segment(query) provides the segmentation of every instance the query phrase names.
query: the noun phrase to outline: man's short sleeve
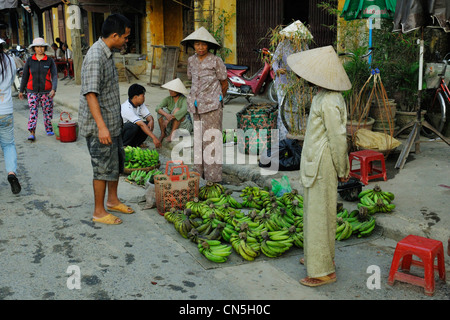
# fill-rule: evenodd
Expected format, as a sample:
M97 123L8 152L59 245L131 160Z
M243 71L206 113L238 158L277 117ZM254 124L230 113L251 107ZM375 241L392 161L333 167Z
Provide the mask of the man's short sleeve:
M142 120L141 119L141 118L133 112L133 108L128 101L125 101L121 106L121 114L124 123L128 122L135 123Z
M90 59L86 57L84 62L82 75L82 86L81 91L83 95L85 95L92 92L93 93L99 94L101 89L100 86L102 76L101 74L100 63L98 63L98 59Z

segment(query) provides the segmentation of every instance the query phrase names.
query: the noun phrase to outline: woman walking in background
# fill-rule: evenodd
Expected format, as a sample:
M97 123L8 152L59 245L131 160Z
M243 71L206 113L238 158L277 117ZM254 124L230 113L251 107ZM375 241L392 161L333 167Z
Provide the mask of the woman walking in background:
M183 40L180 44L193 47L196 53L188 59L188 68L187 73L188 77L192 82L190 93L188 97L188 105L189 111L193 114L194 126L194 168L205 180L213 182L222 182L222 161L223 163L222 143L223 96L224 97L228 87L226 67L222 59L209 51L211 49L217 50L220 46L211 34L203 27L201 27ZM220 141L216 141L217 135L212 142L204 138L209 129L214 129L220 132ZM200 127L198 131L202 134L196 136L195 131L196 126ZM207 149L210 154L205 154Z
M57 69L54 60L46 55L45 50L50 46L41 38L35 38L29 48L30 50L34 50L34 55L27 60L24 67L22 80L19 92L19 98L23 100L25 87L27 91L28 101L30 112L28 126L30 134L27 140L34 141L38 115L38 109L41 105L43 112L45 129L48 136L54 135L53 129L51 121L53 116L53 98L55 95L57 87Z
M11 87L15 77L16 68L14 60L4 53L4 47L5 41L0 38L0 144L4 154L5 166L8 177L8 181L11 185L11 189L14 194L17 194L22 190L16 175L17 169L17 154L15 145L14 132L13 109L13 103L11 93Z

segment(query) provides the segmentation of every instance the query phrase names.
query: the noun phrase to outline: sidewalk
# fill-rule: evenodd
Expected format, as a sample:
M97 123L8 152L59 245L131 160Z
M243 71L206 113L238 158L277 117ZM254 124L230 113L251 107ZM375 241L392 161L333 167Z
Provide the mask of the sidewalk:
M450 198L450 149L447 144L422 138L421 153L416 154L411 152L402 170L394 169L402 146L386 159L388 181L380 179L371 180L365 188L372 188L377 184L384 190L393 192L396 196L394 201L396 208L394 212L389 214L376 214L377 225L383 228L383 235L396 241L400 240L409 234L413 234L438 240L443 242L446 250L448 240L450 236L450 216L449 212ZM247 156L245 164L228 161L224 161L223 172L233 178L239 185L248 181L271 188L272 179L280 180L283 175L288 177L292 187L298 189L302 195L303 189L299 182L299 171L272 172L273 174L265 175L255 160L251 163ZM76 121L78 113L80 86L75 85L74 80L65 80L59 82L57 94L54 99L55 103L54 119L59 117L59 112L68 111ZM248 102L244 99L235 99L224 107L223 129L232 129L237 128L236 113L242 109ZM161 100L168 95L168 91L157 86L152 86L142 81L134 81L143 85L147 90L145 103L155 118L155 108ZM163 147L159 151L164 157L171 158L171 153L175 143L163 143ZM224 147L224 159L234 159L237 155L236 147ZM120 90L121 102L126 101L128 88L132 83L120 82ZM338 200L344 202L344 207L350 210L356 209L356 202L347 202L338 197ZM450 270L450 258L446 257L447 269ZM158 137L160 132L156 123L155 133Z

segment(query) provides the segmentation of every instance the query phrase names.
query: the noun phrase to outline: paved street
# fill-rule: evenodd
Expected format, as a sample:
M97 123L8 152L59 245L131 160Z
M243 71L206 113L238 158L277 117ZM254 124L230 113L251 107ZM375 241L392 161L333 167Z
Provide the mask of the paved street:
M397 282L392 288L386 282L396 242L384 235L383 228L378 228L371 237L364 239L351 239L338 243L336 248L337 282L324 287L308 288L299 284L298 280L307 274L299 260L304 251L296 249L277 259L259 258L249 263L234 255L224 264L212 264L200 255L194 244L181 237L169 223L154 209L145 209L145 189L125 182L122 176L119 186L119 196L137 211L132 215L119 215L125 222L119 226L94 225L91 221L93 203L90 159L83 138L73 143L63 143L45 134L40 113L35 143L26 142L28 109L25 102L14 99L16 142L19 160L19 176L23 191L17 196L12 195L6 178L0 182L0 292L0 299L13 300L21 299L52 300L81 299L122 299L219 300L317 300L325 299L364 300L448 300L450 296L449 286L441 281L436 281L436 294L432 297L425 296L421 288ZM368 289L367 281L374 271L368 271L369 266L378 266L380 273L380 289ZM80 287L70 290L68 283L76 286L74 269L79 271ZM0 153L0 161L3 167L3 155ZM57 107L55 117L59 115Z

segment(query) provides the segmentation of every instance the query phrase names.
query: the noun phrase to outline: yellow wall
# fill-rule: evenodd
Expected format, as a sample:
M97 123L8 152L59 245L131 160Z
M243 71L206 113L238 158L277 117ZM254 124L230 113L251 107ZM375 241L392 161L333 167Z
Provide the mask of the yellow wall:
M227 63L237 63L237 50L236 45L237 41L236 36L236 0L215 0L215 26L217 23L217 16L224 10L226 15L232 14L231 20L226 26L225 39L224 43L224 47L231 49L232 51L230 55L226 60Z

